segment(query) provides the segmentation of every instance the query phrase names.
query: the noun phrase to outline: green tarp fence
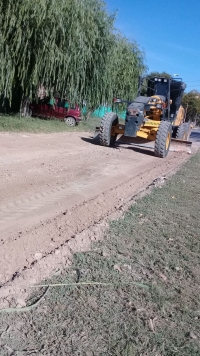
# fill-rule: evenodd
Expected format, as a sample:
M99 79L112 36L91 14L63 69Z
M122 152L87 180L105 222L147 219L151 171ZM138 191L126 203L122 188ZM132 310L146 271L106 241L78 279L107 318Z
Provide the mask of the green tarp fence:
M91 116L94 117L101 118L107 113L112 112L112 108L111 107L103 106L99 106L92 114ZM115 111L121 119L125 119L126 113L126 111L121 111L115 110ZM85 107L83 110L83 114L85 114L87 112L87 108Z

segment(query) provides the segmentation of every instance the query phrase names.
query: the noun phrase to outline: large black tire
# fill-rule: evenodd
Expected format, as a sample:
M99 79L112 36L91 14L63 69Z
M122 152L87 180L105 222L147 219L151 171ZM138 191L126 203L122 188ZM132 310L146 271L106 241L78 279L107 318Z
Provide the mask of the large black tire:
M187 123L183 123L178 127L176 135L176 139L184 140L188 141L190 134L190 125Z
M171 141L172 131L172 126L171 122L167 121L161 121L161 122L158 129L155 142L155 148L154 150L155 156L162 158L164 158L167 156L169 149Z
M117 133L115 136L111 136L111 129L113 126L117 126L119 122L118 117L115 113L111 112L106 114L105 114L101 121L99 137L100 144L103 146L111 147L114 146L115 143L117 138Z

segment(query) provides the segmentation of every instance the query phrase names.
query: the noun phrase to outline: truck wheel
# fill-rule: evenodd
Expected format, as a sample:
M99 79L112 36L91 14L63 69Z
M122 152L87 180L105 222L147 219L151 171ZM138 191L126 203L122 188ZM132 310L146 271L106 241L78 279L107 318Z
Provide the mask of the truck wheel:
M76 120L72 117L66 117L64 120L68 127L69 126L70 127L74 127L76 124Z
M167 121L161 121L160 125L157 132L155 143L155 148L154 150L155 156L162 158L164 158L167 156L169 149L171 141L172 131L172 126L171 122Z
M114 146L117 137L117 133L115 136L111 136L111 130L113 126L117 126L119 121L117 116L115 113L111 112L106 114L105 114L101 121L99 137L100 143L102 146L106 146L109 147Z
M187 123L183 123L178 127L176 135L176 139L184 140L188 141L190 134L190 125Z

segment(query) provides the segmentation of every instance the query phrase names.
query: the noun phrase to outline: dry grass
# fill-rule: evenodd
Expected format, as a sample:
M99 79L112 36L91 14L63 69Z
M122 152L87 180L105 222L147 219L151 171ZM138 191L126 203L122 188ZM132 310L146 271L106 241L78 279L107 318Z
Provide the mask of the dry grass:
M124 218L111 223L110 228L106 233L103 241L94 244L91 250L86 253L77 253L74 258L72 267L60 276L53 278L51 282L70 282L82 281L113 282L114 286L84 286L51 288L41 306L29 313L3 315L0 326L0 332L9 328L2 336L0 340L2 344L7 345L13 350L22 350L12 355L47 355L126 356L196 356L200 354L200 307L199 292L200 272L199 268L200 256L200 245L199 241L200 231L199 213L200 209L200 188L199 184L200 154L197 154L170 180L161 188L155 188L151 194L141 199L125 214ZM139 282L149 285L149 290L132 285L133 281ZM8 355L7 350L3 346L1 355Z

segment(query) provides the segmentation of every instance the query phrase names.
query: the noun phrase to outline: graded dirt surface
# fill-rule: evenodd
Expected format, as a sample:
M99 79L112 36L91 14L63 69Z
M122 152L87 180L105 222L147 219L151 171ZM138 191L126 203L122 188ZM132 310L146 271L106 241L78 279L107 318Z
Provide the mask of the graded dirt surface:
M155 158L152 151L145 148L140 148L122 144L112 148L101 147L91 137L91 133L73 133L39 134L28 134L4 133L0 134L0 229L0 286L0 306L4 306L12 299L7 297L10 292L9 286L21 276L29 271L28 277L23 277L25 285L33 284L49 276L49 273L53 273L52 266L47 263L40 269L40 276L36 278L35 269L40 261L48 260L48 256L55 252L57 261L62 264L63 259L59 257L59 249L78 234L94 225L120 208L123 204L140 191L152 183L154 179L175 172L182 163L189 158L189 154L170 152L166 159Z

